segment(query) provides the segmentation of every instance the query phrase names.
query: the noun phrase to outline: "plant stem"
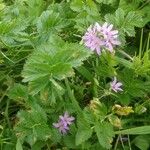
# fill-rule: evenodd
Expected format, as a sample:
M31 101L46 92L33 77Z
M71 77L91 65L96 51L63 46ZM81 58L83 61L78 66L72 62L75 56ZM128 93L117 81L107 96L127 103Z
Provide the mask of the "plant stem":
M8 125L9 129L11 129L11 125L9 119L8 109L9 107L10 99L8 99L6 104L5 113L6 121Z
M130 138L128 134L128 139L129 149L132 150L131 145Z
M10 59L1 51L1 54L8 60L13 63L15 63Z
M150 34L149 32L148 39L146 49L147 52L149 49L150 38Z
M0 99L0 104L1 102L7 93L9 89L9 87L8 87L3 94Z
M122 140L121 134L119 134L119 136L121 143L123 150L125 150L124 144Z
M48 150L50 150L51 149L49 145L47 143L47 146Z
M98 97L98 88L97 85L98 87L97 83L96 78L94 78L93 83L93 97Z
M128 58L132 61L133 61L133 58L128 54L122 50L118 50L118 52Z
M115 143L114 150L117 150L117 148L119 140L119 134Z
M146 6L150 1L150 0L147 0L142 6L138 8L139 10L143 8L144 6L145 8L145 4Z
M140 43L139 54L140 60L142 56L142 47L143 41L142 43L143 39L143 28L141 32Z

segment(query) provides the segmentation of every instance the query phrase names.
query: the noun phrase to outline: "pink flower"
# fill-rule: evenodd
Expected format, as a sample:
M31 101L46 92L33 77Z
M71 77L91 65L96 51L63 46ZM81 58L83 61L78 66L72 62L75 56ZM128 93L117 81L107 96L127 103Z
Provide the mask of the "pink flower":
M101 26L97 23L94 23L96 24L92 26L92 25L88 28L86 33L85 34L82 38L85 46L86 46L92 50L93 52L94 50L98 53L96 54L101 54L101 49L107 49L111 52L113 52L113 47L117 45L120 45L120 42L118 40L118 31L116 30L112 30L113 26L112 24L110 25L109 25L106 23L103 24L103 26Z
M90 26L87 30L87 31L83 37L82 39L83 39L85 46L86 46L92 50L92 51L96 50L97 54L100 54L101 52L101 47L105 44L104 40L103 40L98 36L100 28L101 28L99 24L97 23L96 22L95 26Z
M122 85L122 83L121 82L117 82L117 80L115 76L114 79L110 84L112 90L117 93L119 91L123 91L121 87Z
M57 122L59 123L53 123L53 126L56 128L58 128L59 132L63 134L67 133L67 132L69 129L69 127L64 125L62 121Z
M63 117L62 115L58 117L60 118L59 119L58 123L53 123L53 126L56 128L58 128L59 132L63 134L67 133L68 129L69 131L69 126L72 124L75 119L74 117L70 116L69 116L68 112L65 112Z
M75 119L75 118L71 116L69 118L69 115L67 111L66 113L65 111L64 116L59 116L60 120L62 121L65 126L69 125L73 124L72 123Z
M111 25L107 25L109 24L105 22L102 27L101 30L102 34L103 32L105 43L105 47L111 52L113 52L113 47L117 45L120 45L121 44L120 41L118 41L117 37L118 39L118 30L112 30L113 26L111 23Z

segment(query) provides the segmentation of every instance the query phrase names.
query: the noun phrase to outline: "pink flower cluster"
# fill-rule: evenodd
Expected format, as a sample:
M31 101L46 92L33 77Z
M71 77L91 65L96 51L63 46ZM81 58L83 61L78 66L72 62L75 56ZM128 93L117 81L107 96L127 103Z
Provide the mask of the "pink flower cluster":
M85 46L89 48L93 51L96 51L100 56L102 49L105 49L111 52L111 53L114 52L114 48L116 45L120 45L121 44L119 40L118 39L118 30L111 30L113 29L113 25L112 24L108 25L109 24L105 22L101 27L98 23L95 23L95 25L91 25L87 30L87 31L83 37L82 38Z
M63 117L62 115L58 117L60 118L59 119L58 123L53 123L53 126L56 128L58 128L59 132L63 134L66 134L69 129L69 127L73 122L75 119L74 117L70 116L69 116L68 112L65 112Z

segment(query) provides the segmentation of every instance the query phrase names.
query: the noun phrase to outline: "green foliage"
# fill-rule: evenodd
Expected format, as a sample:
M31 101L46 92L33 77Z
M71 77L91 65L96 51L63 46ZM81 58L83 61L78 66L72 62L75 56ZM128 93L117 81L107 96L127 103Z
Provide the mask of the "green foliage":
M113 149L117 150L126 149L139 149L144 150L149 149L150 120L149 116L150 104L149 96L150 86L149 38L150 40L149 30L150 14L149 16L150 5L149 0L70 0L63 1L59 0L12 0L0 0L0 88L0 149L5 150L24 150L61 149L102 150ZM106 52L104 48L101 55L97 55L84 45L82 38L88 27L96 22L102 25L105 21L109 24L113 24L113 29L119 31L119 39L122 44L114 48L114 53ZM59 122L61 117L66 111L76 119L68 125L69 128L66 134L62 134L53 124ZM115 92L110 85L115 76L118 82L122 83L122 91ZM127 138L127 142L123 140Z
M110 23L114 25L119 31L120 34L120 38L123 44L125 41L125 35L131 36L135 36L135 29L133 28L137 27L141 27L143 26L142 21L142 16L141 16L135 12L133 11L129 11L131 12L125 13L124 9L118 8L115 13L114 15L110 14L108 14L105 16L105 20Z
M116 74L116 72L114 68L115 65L116 67L117 63L117 62L114 57L108 54L109 55L105 54L102 54L102 57L100 59L99 64L97 64L96 68L95 66L95 70L97 74L98 75L104 77L110 77Z
M23 150L22 145L20 141L20 139L18 139L17 142L16 146L16 150Z
M111 125L107 123L103 122L105 123L98 123L98 121L95 125L95 131L97 135L100 145L103 145L101 146L107 149L111 148L112 137L114 136L113 129Z
M48 83L54 79L55 80L61 80L74 75L73 67L76 67L81 65L83 60L84 60L91 54L84 47L78 44L74 43L65 43L61 40L60 43L53 43L52 41L48 41L50 42L45 44L48 45L43 47L40 46L39 50L35 50L31 56L29 58L24 67L23 73L22 73L24 78L23 82L30 82L30 91L33 95L37 93L45 87ZM58 46L62 45L61 46L61 47Z
M79 29L77 30L83 32L90 24L95 23L95 20L99 20L100 19L100 15L98 11L98 9L95 3L91 0L85 0L87 1L81 0L73 0L70 5L70 8L77 13L75 18L74 20L76 24L75 23L75 28Z
M129 0L123 1L125 0L120 0L119 7L126 11L127 12L131 11L135 11L138 10L139 6L140 8L140 3L144 0Z
M144 95L146 91L149 91L149 83L150 85L149 81L145 82L140 79L136 78L133 71L131 70L124 70L123 76L124 76L122 79L122 80L125 84L125 86L126 92L135 97L140 97Z
M146 52L145 52L143 57L142 58L138 57L134 57L133 64L133 68L135 69L135 73L139 75L143 75L148 74L150 73L150 57L149 59L150 55L150 52L148 51Z
M28 92L27 87L20 84L16 84L9 90L8 94L9 98L14 100L21 99L27 99L28 97Z
M64 142L66 146L67 147L71 149L75 149L78 148L75 143L75 139L74 135L68 135L70 136L65 136L64 138Z
M81 144L87 140L92 136L92 132L93 132L89 124L88 125L88 121L87 123L85 119L84 121L83 118L78 118L78 130L76 134L76 145L77 145Z
M52 12L54 11L46 10L48 11L44 11L38 19L37 22L37 30L39 34L48 33L46 32L54 31L52 32L57 31L61 31L61 29L65 27L67 24L67 20L63 20L65 19L61 18L61 15L58 13Z
M150 146L150 141L149 143L150 139L150 136L148 135L139 135L141 136L137 136L134 140L135 141L133 141L136 146L141 150L147 150Z
M147 0L147 5L144 6L146 7L142 7L139 11L139 12L143 17L143 24L147 24L150 20L150 12L148 11L150 7L150 2L149 4Z
M140 134L150 134L150 126L140 126L142 127L137 127L129 129L118 131L116 131L116 134L135 134L133 135Z
M118 0L95 0L99 3L108 4L106 5L111 4L112 4L116 2Z
M18 114L18 118L20 118L20 120L15 128L16 131L19 137L22 142L25 141L29 143L32 147L34 145L36 141L40 140L44 140L44 141L51 137L51 131L47 123L47 117L44 111L40 106L36 104L32 104L32 106L31 110L25 111L20 111ZM16 143L19 145L20 147L20 143Z

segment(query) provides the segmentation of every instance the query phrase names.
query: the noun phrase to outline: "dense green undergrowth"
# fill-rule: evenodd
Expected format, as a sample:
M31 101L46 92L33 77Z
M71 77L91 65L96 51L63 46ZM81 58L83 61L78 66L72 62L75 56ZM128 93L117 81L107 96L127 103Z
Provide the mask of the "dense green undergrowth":
M0 146L1 150L60 150L80 149L87 150L146 150L150 149L150 45L150 1L148 0L45 0L0 0L0 101ZM101 45L100 49L88 41L93 35L105 41ZM93 41L97 44L103 41ZM110 29L107 34L103 31ZM108 27L105 26L107 21ZM110 42L116 43L114 45Z

